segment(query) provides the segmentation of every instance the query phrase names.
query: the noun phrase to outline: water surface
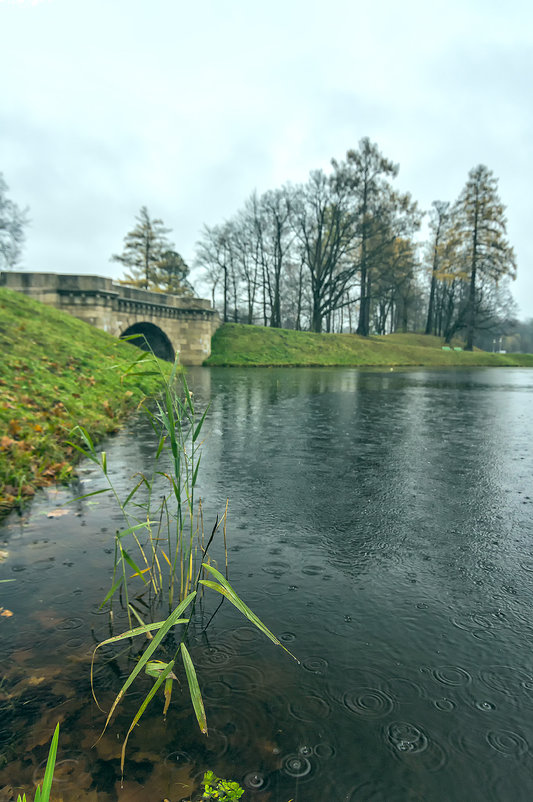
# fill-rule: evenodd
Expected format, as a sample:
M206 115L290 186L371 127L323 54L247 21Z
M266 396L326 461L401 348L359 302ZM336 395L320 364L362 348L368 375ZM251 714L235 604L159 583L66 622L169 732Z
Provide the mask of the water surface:
M104 719L90 698L88 663L94 644L110 635L109 617L97 607L109 586L114 530L121 524L117 512L102 496L66 507L67 491L40 498L22 520L12 518L0 531L9 558L0 566L0 577L17 580L0 586L0 603L14 614L1 619L1 735L8 765L0 771L0 785L37 779L55 721L60 720L63 799L175 801L187 797L188 781L209 768L246 786L246 799L304 802L426 800L530 800L533 795L533 638L532 409L533 372L520 369L365 371L350 369L191 369L189 378L199 405L210 402L200 484L208 526L230 498L228 537L231 581L245 600L300 660L299 665L263 638L225 604L203 635L198 628L192 647L206 702L211 733L206 740L195 731L186 689L177 695L165 725L158 705L132 736L123 791L118 786L120 741L141 697L134 692L104 738L92 749ZM126 487L137 470L146 470L154 447L148 427L139 421L106 445L119 484ZM108 703L131 668L130 656L107 655L98 667L99 690ZM99 489L102 480L91 464L81 466L83 492ZM117 608L113 632L127 627ZM57 509L69 509L63 517L46 517ZM205 621L215 607L205 600Z

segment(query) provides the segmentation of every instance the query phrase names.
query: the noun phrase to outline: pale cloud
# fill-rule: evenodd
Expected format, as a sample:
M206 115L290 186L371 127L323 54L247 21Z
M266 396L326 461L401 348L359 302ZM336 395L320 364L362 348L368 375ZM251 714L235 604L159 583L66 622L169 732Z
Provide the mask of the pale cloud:
M4 32L0 63L4 81L0 114L0 166L16 203L30 206L32 222L25 257L27 268L119 275L117 265L109 262L142 204L172 227L176 247L190 261L203 223L215 224L232 215L250 193L305 179L311 169L328 166L331 157L339 159L365 135L376 141L386 156L400 163L399 185L428 209L433 199L453 200L461 190L470 168L482 161L495 172L508 213L510 239L517 252L519 271L516 293L523 315L533 316L533 286L528 167L531 162L533 111L530 99L533 44L533 14L529 3L461 2L383 1L365 5L339 0L328 3L274 0L261 6L241 0L208 0L195 5L169 0L59 0L14 2L0 0L0 23Z

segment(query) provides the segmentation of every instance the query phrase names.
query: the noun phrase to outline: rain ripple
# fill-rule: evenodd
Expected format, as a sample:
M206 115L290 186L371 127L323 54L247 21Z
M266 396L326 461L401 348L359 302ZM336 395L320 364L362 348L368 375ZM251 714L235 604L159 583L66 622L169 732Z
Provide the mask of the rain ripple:
M328 703L323 699L317 696L309 695L302 697L300 702L290 702L288 706L289 712L293 717L300 721L307 722L314 722L330 715L331 709Z
M472 679L470 674L462 668L457 666L444 666L434 669L432 672L433 677L439 682L445 685L452 686L460 686L469 684Z
M533 682L531 675L519 669L516 669L510 666L493 666L479 672L479 676L484 685L493 690L509 695L521 694L528 689L528 684Z
M416 726L406 722L394 722L387 727L386 733L386 737L389 743L399 752L404 752L412 754L417 754L426 750L428 746L428 740L425 734Z
M376 719L384 717L392 712L394 708L394 701L389 695L382 691L372 688L362 688L356 691L346 692L343 697L343 702L346 708L360 717L371 719Z
M487 732L487 741L491 747L502 754L507 757L512 756L518 757L527 753L528 749L528 744L526 740L518 734L508 730L496 730Z
M292 754L285 757L283 761L283 772L291 777L300 779L309 776L313 770L313 766L310 759L304 755L300 754Z

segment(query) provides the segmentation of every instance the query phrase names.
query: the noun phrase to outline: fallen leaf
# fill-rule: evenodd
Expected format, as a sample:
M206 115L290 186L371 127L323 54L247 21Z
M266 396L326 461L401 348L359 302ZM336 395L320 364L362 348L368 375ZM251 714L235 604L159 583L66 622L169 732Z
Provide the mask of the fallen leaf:
M10 434L15 435L15 436L19 433L21 428L20 424L17 420L13 419L9 422L9 426L8 426Z
M5 617L9 617L13 616L13 612L5 608L1 607L0 608L0 616Z
M69 511L64 509L57 509L51 511L47 513L47 517L50 518L56 518L69 514Z

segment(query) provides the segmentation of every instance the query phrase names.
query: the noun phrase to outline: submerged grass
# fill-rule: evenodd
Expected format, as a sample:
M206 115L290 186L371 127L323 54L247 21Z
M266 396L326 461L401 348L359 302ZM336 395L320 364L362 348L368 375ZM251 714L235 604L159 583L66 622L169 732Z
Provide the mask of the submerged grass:
M239 324L228 324L220 327L213 336L211 356L205 361L204 365L237 366L424 366L446 367L467 366L533 366L533 354L495 354L477 350L470 352L450 350L442 351L444 341L440 338L418 334L397 334L382 336L361 337L354 334L322 334ZM456 341L451 346L460 347L463 343Z
M155 392L161 385L161 372L168 369L164 366L155 375L152 364L140 362L133 371L129 369L140 351L134 345L117 339L67 314L8 289L0 289L0 516L33 494L37 488L55 482L68 480L72 475L77 452L69 442L75 424L81 422L94 440L117 430L122 419L137 406L144 396ZM83 443L78 433L74 437L77 444Z

